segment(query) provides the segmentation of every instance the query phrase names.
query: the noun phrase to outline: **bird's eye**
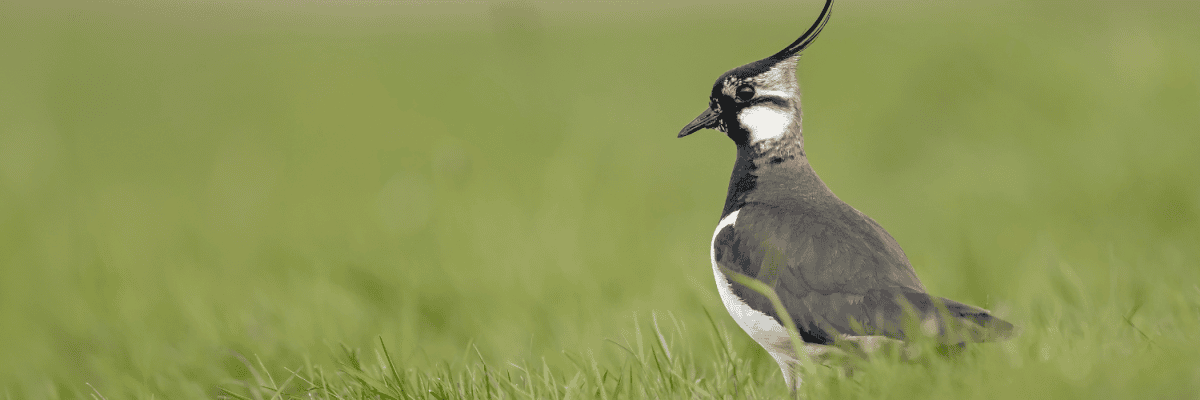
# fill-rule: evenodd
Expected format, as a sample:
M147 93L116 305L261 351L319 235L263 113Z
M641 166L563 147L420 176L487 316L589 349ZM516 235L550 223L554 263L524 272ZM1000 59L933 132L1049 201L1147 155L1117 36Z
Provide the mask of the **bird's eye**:
M741 85L737 90L736 94L736 98L741 101L747 101L754 97L755 93L754 87L749 85Z

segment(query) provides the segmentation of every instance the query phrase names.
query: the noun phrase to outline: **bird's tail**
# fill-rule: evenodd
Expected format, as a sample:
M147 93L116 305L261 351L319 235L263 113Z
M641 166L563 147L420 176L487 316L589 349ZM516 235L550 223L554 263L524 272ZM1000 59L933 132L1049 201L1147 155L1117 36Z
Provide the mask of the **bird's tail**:
M1010 323L994 316L987 310L943 298L931 296L926 293L909 292L904 294L904 299L912 308L913 315L919 316L919 329L925 333L939 336L950 342L984 342L1004 340L1011 338L1017 333L1017 328Z

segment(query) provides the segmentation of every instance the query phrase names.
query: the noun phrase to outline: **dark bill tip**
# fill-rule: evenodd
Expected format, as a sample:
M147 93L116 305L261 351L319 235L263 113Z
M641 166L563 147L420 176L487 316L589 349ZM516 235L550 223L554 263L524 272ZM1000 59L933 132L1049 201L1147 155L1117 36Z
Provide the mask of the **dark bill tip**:
M713 129L718 126L719 114L710 108L702 113L684 127L679 133L677 137L680 138L691 134L703 129Z

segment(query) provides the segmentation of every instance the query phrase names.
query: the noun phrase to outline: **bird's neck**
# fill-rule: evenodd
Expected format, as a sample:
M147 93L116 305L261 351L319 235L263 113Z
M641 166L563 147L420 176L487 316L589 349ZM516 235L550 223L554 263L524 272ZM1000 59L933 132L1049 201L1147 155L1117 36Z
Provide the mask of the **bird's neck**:
M747 203L767 199L791 199L801 201L822 199L833 195L812 168L804 152L802 137L797 128L779 137L758 142L738 145L738 152L730 182L722 217L739 209Z

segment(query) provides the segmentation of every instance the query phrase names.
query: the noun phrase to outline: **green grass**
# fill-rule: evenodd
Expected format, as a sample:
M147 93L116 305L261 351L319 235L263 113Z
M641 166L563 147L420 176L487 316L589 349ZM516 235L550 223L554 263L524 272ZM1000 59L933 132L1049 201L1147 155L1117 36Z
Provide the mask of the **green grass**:
M704 108L712 80L728 69L779 50L807 27L821 4L717 2L687 3L183 2L0 3L0 396L5 399L360 398L777 398L787 394L775 362L732 323L715 294L708 250L734 156L732 143L710 130L677 141L675 132ZM975 346L955 357L929 356L908 364L888 356L856 363L852 373L813 365L800 392L809 398L1200 398L1200 117L1200 4L1192 2L980 2L967 5L841 1L824 33L800 62L807 150L818 173L840 197L879 221L897 238L932 293L994 310L1024 330L1013 341Z

